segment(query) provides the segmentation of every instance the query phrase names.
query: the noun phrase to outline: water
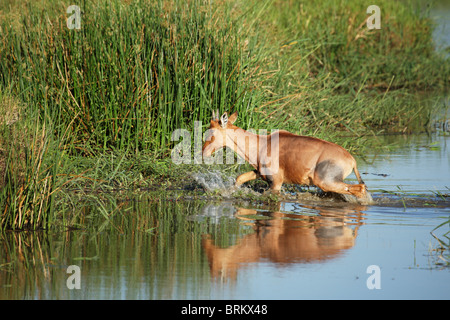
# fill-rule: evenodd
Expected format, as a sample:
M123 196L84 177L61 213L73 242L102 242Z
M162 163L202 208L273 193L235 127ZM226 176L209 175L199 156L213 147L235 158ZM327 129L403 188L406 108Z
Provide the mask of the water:
M402 146L394 151L381 154L369 155L364 159L368 162L359 164L363 180L373 189L378 191L382 190L396 192L403 192L409 194L429 194L439 192L449 193L450 183L450 137L442 133L438 136L425 134L409 136L393 136L377 137L377 139L381 139L384 145L394 144Z
M440 257L449 260L449 251L440 251L440 241L448 246L449 223L432 231L450 218L449 199L438 194L449 194L449 135L385 137L398 142L404 140L404 146L397 151L367 156L367 162L360 161L360 170L376 201L375 205L365 206L328 199L318 199L313 196L288 199L277 204L264 204L248 199L213 200L201 197L192 200L162 201L140 196L124 204L123 214L112 215L109 223L91 207L81 208L86 216L86 228L58 233L36 232L6 233L0 239L0 299L311 299L346 298L369 299L450 299L450 269ZM80 269L80 289L69 290L67 283L71 275L66 272L71 264ZM211 172L212 179L202 176L207 183L228 186L228 180L219 181L217 172ZM368 270L372 266L379 269L379 274ZM379 284L380 289L369 289L371 284ZM377 276L377 282L371 281L371 276Z
M435 47L438 52L442 52L444 54L448 57L450 56L450 25L449 21L450 13L450 3L447 1L436 1L430 11L430 16L436 23L436 27L433 33L433 39L435 43Z
M107 222L94 206L79 207L87 224L82 229L59 232L11 232L0 235L0 299L351 299L450 299L449 239L450 137L441 132L433 135L395 136L379 137L386 144L401 143L402 147L392 152L366 155L365 159L358 159L359 167L376 203L369 206L340 202L333 199L319 199L311 195L289 196L282 203L265 205L251 200L255 193L251 188L238 190L243 197L233 197L232 179L215 172L197 173L191 178L208 191L217 190L226 200L221 201L195 196L190 200L160 201L151 195L139 195L122 205L120 210L114 210ZM431 12L438 23L434 36L439 51L448 47L448 5ZM80 273L68 273L69 266L77 266ZM79 280L80 289L69 289Z

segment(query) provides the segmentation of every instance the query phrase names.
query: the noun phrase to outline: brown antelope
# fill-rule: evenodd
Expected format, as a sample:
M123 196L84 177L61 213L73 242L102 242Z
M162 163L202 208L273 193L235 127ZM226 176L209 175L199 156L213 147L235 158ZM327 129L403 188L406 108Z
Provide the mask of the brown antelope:
M278 131L269 135L258 135L244 130L234 125L237 118L237 111L229 117L226 112L218 119L218 113L214 113L210 124L209 133L202 149L203 157L209 157L215 151L224 147L229 147L253 166L255 170L242 174L237 177L235 185L239 186L248 181L261 177L271 183L271 191L279 192L283 183L306 185L315 185L325 192L333 192L341 194L353 195L360 199L367 194L365 185L358 171L354 157L342 147L333 143L316 138L296 135L286 131ZM355 185L343 183L343 180L354 171L359 183Z

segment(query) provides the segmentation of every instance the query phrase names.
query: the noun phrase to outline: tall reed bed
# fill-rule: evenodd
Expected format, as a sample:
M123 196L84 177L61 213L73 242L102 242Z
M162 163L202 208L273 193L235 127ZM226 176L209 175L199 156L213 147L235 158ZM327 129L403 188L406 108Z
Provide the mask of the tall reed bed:
M242 120L250 119L255 98L249 73L249 64L242 52L242 45L228 5L216 7L205 1L141 1L132 2L118 1L86 1L80 4L82 11L82 28L78 30L67 27L69 1L3 3L0 25L0 87L24 106L21 119L14 127L14 133L26 133L22 144L13 143L17 138L7 134L6 122L1 123L6 148L2 156L4 178L0 198L2 209L0 224L3 229L45 228L58 215L53 210L55 194L67 183L80 177L67 172L71 166L64 166L69 157L96 156L110 151L136 155L142 152L154 158L168 156L171 144L171 134L175 129L193 126L194 120L209 121L212 109L240 111Z
M0 2L0 96L11 97L21 105L21 115L13 125L4 120L15 113L8 109L0 120L2 145L0 164L3 186L0 193L1 213L1 228L37 228L48 225L55 220L55 195L72 180L83 186L79 179L109 183L119 177L124 180L161 173L170 166L149 165L168 158L172 147L171 134L177 128L192 128L195 119L207 124L212 110L239 111L238 125L246 128L285 129L338 142L354 151L364 144L363 136L389 130L409 132L413 122L419 120L422 127L428 124L436 103L424 103L417 99L416 92L429 89L449 89L450 61L434 53L431 38L432 22L411 3L381 0L376 4L382 9L380 30L367 30L367 2L360 0L343 2L325 1L238 0L216 1L195 0L81 1L81 29L69 29L67 24L69 1L4 1ZM12 132L25 135L22 144L10 142L16 139ZM105 167L110 153L114 159L125 159ZM145 168L131 159L145 159ZM134 169L137 174L121 174ZM87 163L93 163L94 168L85 168ZM108 166L111 171L98 173Z
M354 0L342 2L326 0L319 4L314 1L292 1L274 0L268 2L263 18L257 21L258 28L264 29L266 36L262 42L271 47L275 41L280 46L275 49L276 58L282 67L284 61L290 63L283 68L291 75L305 75L296 80L306 80L310 82L325 72L329 77L316 83L323 86L335 85L338 93L346 93L350 90L369 89L390 90L404 88L424 91L431 88L448 88L449 62L436 54L432 37L434 23L428 16L428 11L422 6L420 1L378 1L377 5L380 9L380 29L369 29L366 22L371 14L366 12L369 6L366 1ZM279 84L287 84L284 80Z
M59 177L64 175L61 171L64 162L63 157L64 153L57 144L51 130L46 122L42 122L36 117L29 118L25 122L22 118L24 113L23 106L13 98L6 96L0 90L0 117L4 120L0 124L0 172L1 176L0 191L0 230L9 229L32 229L48 227L54 222L56 215L53 210L56 192L59 190L61 181Z
M412 132L414 122L419 121L421 131L429 122L430 116L439 104L434 101L427 101L418 95L430 90L437 90L433 97L445 94L450 84L450 60L435 52L432 38L433 22L417 1L400 2L382 1L376 2L381 10L381 29L367 29L367 2L356 0L342 2L332 1L274 1L250 1L254 6L252 14L262 17L254 22L251 35L258 40L254 50L260 50L261 74L267 75L258 78L264 91L264 102L254 110L263 115L262 120L266 126L278 123L287 129L305 134L312 134L333 140L343 135L359 136L390 131Z
M2 75L0 79L4 86L15 82L14 91L32 108L36 108L42 113L47 112L55 124L56 135L74 137L66 147L87 154L93 154L98 150L149 150L159 155L166 150L170 142L171 133L177 128L188 127L196 120L208 120L213 109L241 111L244 118L252 104L252 95L250 83L246 81L246 64L241 53L242 48L228 8L209 5L206 1L90 1L82 4L82 26L81 30L69 29L66 24L67 7L58 2L59 12L41 10L28 2L28 12L20 17L20 29L13 28L4 23L2 29L4 40L1 45L0 71Z
M417 118L422 105L412 103L411 93L432 88L448 88L450 72L449 61L434 54L431 36L432 22L412 4L381 0L378 5L382 8L381 30L369 30L366 25L368 7L364 1L354 0L345 3L304 1L244 1L238 0L217 2L200 0L152 1L82 1L81 30L67 28L67 1L43 2L21 2L0 20L2 39L0 43L0 84L11 89L31 110L37 110L41 118L46 114L57 136L65 139L70 154L96 155L100 152L115 150L137 153L143 151L159 157L168 155L171 133L178 128L191 128L194 120L208 121L212 110L240 111L240 125L244 127L284 128L297 132L332 137L335 130L355 134L388 124L403 131L406 124Z

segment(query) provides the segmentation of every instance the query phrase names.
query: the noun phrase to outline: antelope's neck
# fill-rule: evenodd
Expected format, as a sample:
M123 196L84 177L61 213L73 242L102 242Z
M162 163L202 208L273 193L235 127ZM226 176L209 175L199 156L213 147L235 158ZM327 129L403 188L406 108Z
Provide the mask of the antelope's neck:
M246 160L249 164L256 168L257 168L258 164L258 159L259 149L266 139L265 140L263 136L252 133L239 128L235 130L229 130L229 134L227 131L227 147L231 148L235 152L240 156Z

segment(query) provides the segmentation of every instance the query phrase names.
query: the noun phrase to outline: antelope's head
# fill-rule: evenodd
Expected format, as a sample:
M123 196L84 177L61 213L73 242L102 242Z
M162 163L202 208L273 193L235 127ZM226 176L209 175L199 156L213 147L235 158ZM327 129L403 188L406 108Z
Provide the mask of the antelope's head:
M219 120L218 115L219 115L218 110L215 112L213 111L209 129L207 131L206 140L202 148L203 157L209 157L214 152L226 146L227 136L226 130L234 130L238 128L232 124L237 120L237 112L233 113L229 118L227 112L224 113Z

